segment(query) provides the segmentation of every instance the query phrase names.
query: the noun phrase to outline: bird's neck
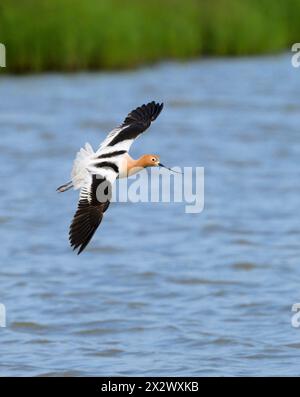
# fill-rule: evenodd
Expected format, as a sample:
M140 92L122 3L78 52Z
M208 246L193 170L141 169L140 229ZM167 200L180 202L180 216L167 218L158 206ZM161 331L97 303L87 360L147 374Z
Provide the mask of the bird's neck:
M138 172L142 169L146 167L145 166L143 159L143 156L138 159L134 159L128 154L127 153L124 157L124 161L122 165L122 170L124 171L120 173L120 177L127 177L132 175Z

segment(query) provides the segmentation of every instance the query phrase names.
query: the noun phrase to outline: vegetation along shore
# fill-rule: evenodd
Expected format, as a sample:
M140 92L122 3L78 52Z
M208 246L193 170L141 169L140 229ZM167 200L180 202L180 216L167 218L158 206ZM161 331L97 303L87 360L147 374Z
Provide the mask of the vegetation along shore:
M204 55L227 56L274 53L288 49L295 42L300 41L300 0L142 0L2 0L0 6L0 42L6 45L7 59L7 68L2 68L1 72L39 72L53 70L67 71L130 68L166 59L187 59Z

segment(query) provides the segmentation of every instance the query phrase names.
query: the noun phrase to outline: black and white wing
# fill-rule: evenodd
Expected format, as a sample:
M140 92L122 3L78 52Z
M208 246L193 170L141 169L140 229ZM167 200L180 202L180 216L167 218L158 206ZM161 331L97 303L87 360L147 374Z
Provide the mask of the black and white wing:
M81 188L80 193L78 207L70 227L69 236L70 243L74 250L79 248L78 253L79 254L83 251L90 241L101 222L105 211L106 211L110 204L112 185L116 176L110 177L101 176L100 174L94 174L88 173L85 182Z
M122 124L118 127L111 131L106 138L101 144L97 152L98 153L108 150L123 151L128 151L133 141L151 125L151 122L155 120L163 109L163 103L160 104L153 101L137 108L129 113Z
M95 153L89 143L78 152L73 166L72 175L72 184L75 189L80 188L79 204L70 227L69 237L71 246L75 249L79 248L78 255L83 251L90 241L101 222L104 214L108 207L110 202L112 185L119 174L119 170L122 162L122 157L129 149L134 140L150 126L152 121L156 120L164 105L153 102L140 106L128 114L121 126L111 131Z

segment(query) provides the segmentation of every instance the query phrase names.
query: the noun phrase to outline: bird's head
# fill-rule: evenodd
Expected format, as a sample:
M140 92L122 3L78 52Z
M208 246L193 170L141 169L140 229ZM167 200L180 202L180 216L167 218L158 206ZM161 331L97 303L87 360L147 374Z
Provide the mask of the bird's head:
M148 167L152 167L157 166L165 168L173 172L180 173L182 172L175 171L167 167L160 162L160 157L157 155L147 154L143 156L139 159L139 161L140 165L144 168Z
M140 162L145 169L147 167L160 166L160 160L158 155L149 154L145 154L147 155L142 156L140 160Z

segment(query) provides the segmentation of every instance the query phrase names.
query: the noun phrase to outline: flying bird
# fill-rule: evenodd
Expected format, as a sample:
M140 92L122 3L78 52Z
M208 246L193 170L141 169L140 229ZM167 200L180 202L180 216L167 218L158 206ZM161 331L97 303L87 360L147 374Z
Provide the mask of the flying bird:
M163 108L163 103L160 104L153 101L137 108L129 113L121 125L111 131L100 145L95 153L90 144L86 143L85 147L80 149L75 159L71 175L71 181L59 187L57 191L64 192L71 188L80 189L79 200L78 207L70 226L69 235L70 245L74 250L78 249L78 255L84 250L92 238L102 220L104 212L108 209L110 203L112 186L116 179L130 176L144 168L148 167L159 166L169 168L160 163L160 159L158 155L146 154L137 159L133 159L128 152L134 140L144 132L159 115Z

